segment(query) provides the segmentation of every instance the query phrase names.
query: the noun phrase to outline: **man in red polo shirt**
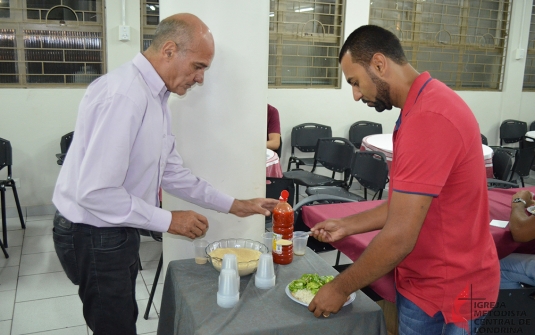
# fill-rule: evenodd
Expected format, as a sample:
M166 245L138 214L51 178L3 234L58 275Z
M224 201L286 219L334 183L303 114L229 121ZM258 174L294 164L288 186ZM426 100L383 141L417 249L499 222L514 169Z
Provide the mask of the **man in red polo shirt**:
M407 61L397 36L382 28L370 25L358 28L349 36L340 52L340 63L347 81L353 88L353 96L380 112L395 106L402 109L393 134L394 153L391 170L388 202L372 210L337 220L328 220L317 225L312 229L314 237L326 242L333 242L349 235L378 229L382 230L354 264L321 289L308 307L317 316L327 317L340 309L349 294L369 284L395 268L400 334L473 334L486 314L494 305L498 294L500 275L496 250L489 228L489 216L486 177L479 126L471 110L456 93L427 73L418 73Z

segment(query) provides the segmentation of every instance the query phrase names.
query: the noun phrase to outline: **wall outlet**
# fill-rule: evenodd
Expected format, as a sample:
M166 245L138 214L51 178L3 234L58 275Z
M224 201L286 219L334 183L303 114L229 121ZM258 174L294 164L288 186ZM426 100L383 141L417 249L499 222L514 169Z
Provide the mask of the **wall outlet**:
M17 188L18 189L22 187L20 180L20 178L13 178L13 180L15 183L15 185Z
M122 41L129 41L130 39L130 26L121 26L123 25L119 26L119 40Z
M519 48L515 50L515 59L518 60L523 59L525 55L525 49Z

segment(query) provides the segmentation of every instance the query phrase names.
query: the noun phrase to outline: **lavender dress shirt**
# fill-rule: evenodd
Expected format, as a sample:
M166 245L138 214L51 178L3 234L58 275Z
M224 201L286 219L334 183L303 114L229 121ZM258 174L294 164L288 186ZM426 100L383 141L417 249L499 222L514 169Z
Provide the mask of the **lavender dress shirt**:
M228 213L235 199L213 188L209 183L195 176L182 165L183 161L175 148L175 138L171 132L171 116L167 104L169 94L163 81L147 59L139 53L132 61L96 80L89 86L80 104L73 140L59 175L52 199L55 206L69 221L101 227L127 226L162 232L168 231L171 220L171 212L158 208L159 202L158 193L160 186L167 192L184 200L206 208Z

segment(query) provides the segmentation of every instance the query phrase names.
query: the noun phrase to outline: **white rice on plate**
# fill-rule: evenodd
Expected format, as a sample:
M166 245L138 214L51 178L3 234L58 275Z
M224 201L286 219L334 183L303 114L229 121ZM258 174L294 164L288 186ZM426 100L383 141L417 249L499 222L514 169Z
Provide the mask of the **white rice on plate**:
M301 289L294 292L291 292L292 296L296 298L298 300L308 305L310 304L310 303L313 299L315 295L310 290L306 289Z

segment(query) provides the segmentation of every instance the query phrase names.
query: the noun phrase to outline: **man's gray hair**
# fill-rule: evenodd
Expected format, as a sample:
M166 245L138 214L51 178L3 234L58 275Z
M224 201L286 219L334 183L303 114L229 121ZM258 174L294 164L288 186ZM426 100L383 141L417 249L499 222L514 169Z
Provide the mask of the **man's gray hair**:
M164 43L170 40L175 42L177 44L180 51L185 51L187 50L192 39L193 32L194 28L190 24L183 20L179 20L171 18L167 18L162 20L157 27L154 37L150 46L154 50L158 50L162 47Z

